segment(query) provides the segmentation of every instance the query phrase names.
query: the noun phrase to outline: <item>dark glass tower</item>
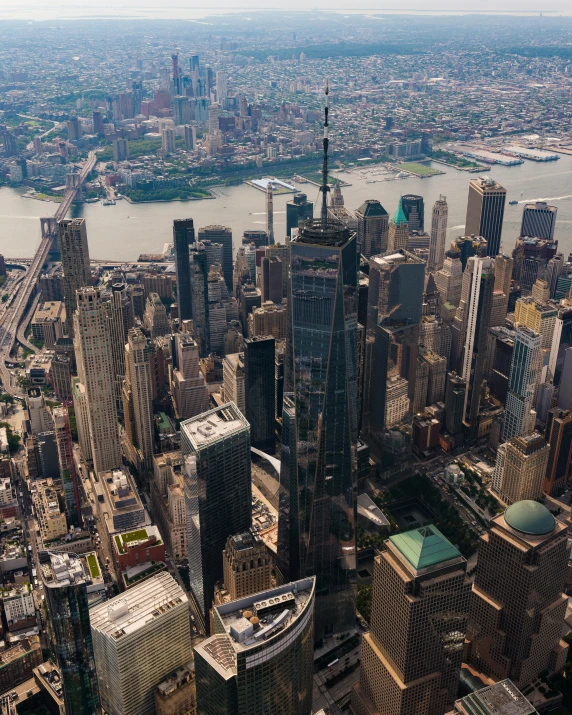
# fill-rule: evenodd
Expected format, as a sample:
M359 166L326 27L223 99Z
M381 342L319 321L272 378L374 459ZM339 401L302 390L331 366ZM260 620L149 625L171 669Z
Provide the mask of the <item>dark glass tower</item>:
M87 586L92 582L85 572L81 560L74 554L50 554L50 562L42 565L44 589L54 636L54 642L58 664L62 675L64 700L66 712L75 715L92 715L99 711L99 699L88 607Z
M275 454L275 339L271 336L249 338L244 340L245 391L246 417L251 429L251 445L256 448L268 454Z
M181 219L173 221L173 242L175 257L176 274L177 284L177 297L179 320L181 322L192 318L191 280L190 275L189 252L189 246L195 242L193 219Z
M296 193L291 201L286 202L286 238L290 241L291 233L291 229L298 228L299 223L313 218L313 202L308 202L306 194L302 193Z
M209 269L207 251L202 243L196 242L190 252L190 293L192 297L192 314L194 335L199 345L201 358L208 355L210 342L209 323L208 280L208 273Z
M213 603L215 583L223 578L223 550L229 536L242 533L250 528L252 499L251 476L250 426L235 404L231 402L185 421L181 425L181 438L185 467L184 484L190 583L208 630L208 615Z
M473 235L485 237L488 245L488 255L494 257L499 254L500 250L502 227L507 190L491 178L487 176L471 180L470 184L465 229L465 235L469 236Z
M315 574L317 578L316 638L320 639L325 633L349 627L355 620L355 506L357 435L357 259L356 238L343 225L329 221L325 230L319 220L303 224L297 239L291 243L291 267L288 292L288 334L285 361L285 393L283 423L283 443L278 548L278 562L283 578L288 581Z
M409 194L401 197L402 207L406 217L409 230L424 231L424 202L423 197L418 195Z

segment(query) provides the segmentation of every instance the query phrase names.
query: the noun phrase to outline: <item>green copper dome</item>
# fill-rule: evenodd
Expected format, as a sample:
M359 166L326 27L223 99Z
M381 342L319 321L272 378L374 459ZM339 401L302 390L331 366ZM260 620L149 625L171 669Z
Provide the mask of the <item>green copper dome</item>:
M515 503L506 509L504 516L506 521L509 526L516 530L528 535L538 536L550 533L555 527L556 523L555 518L545 506L535 501L529 500L524 500Z

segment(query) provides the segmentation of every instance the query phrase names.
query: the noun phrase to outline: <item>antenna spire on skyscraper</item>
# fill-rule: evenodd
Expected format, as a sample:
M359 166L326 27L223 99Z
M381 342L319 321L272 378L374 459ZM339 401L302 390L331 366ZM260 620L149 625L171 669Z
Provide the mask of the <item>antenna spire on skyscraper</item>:
M328 133L329 93L329 86L328 81L326 81L325 92L324 126L323 147L323 153L322 186L319 188L322 193L321 226L324 231L327 227L327 192L329 191L328 178L328 152L329 140Z

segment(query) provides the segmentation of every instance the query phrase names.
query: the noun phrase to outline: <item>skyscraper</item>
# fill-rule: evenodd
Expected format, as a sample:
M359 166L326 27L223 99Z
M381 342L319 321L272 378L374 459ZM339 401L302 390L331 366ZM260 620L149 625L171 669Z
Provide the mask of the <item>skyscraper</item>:
M407 222L409 230L423 232L424 230L424 201L422 196L410 194L407 194L401 197L401 203Z
M452 248L446 252L443 266L435 275L435 280L436 286L441 298L441 304L449 303L451 306L458 307L461 297L463 274L463 270L460 258L462 254L456 249Z
M313 203L307 201L307 195L303 193L296 193L290 201L286 202L286 239L288 242L291 238L291 230L298 227L299 223L313 218Z
M284 582L295 580L305 575L316 575L318 596L316 636L319 640L326 633L344 629L355 622L355 543L357 443L357 332L358 260L356 238L344 225L329 219L327 209L327 156L328 146L326 109L321 218L304 224L290 245L291 257L288 292L288 329L285 362L282 460L277 565Z
M199 346L200 356L207 356L209 352L209 315L208 282L209 269L208 262L208 253L203 243L196 242L190 253L190 285L192 300L192 315L194 335Z
M442 715L456 698L470 603L471 583L466 574L466 561L458 550L432 524L388 538L386 549L374 559L371 630L362 637L360 683L354 687L352 695L352 711L357 715L413 715Z
M73 454L73 447L67 407L57 407L52 410L61 478L63 483L67 518L69 524L76 527L81 525L81 502L79 492L78 479Z
M439 199L435 203L433 207L432 215L428 266L430 271L438 271L443 267L445 252L446 237L448 216L448 207L445 196L440 195Z
M540 352L541 342L541 336L529 328L518 325L517 327L511 364L506 402L503 440L509 440L514 436L530 434L534 427L534 416L531 417L539 374L541 356Z
M63 281L64 299L66 310L66 331L69 337L73 336L73 318L76 307L76 291L80 288L90 285L91 281L90 263L85 219L65 219L58 222L58 236L64 275Z
M226 71L222 70L218 70L216 73L216 98L218 103L222 104L223 101L227 99L228 95L228 79Z
M570 411L553 408L548 411L546 420L545 439L549 444L550 448L543 491L550 495L557 496L563 492L566 486L572 460L572 415Z
M275 449L275 340L272 336L245 338L244 343L244 365L246 416L251 428L251 445L256 448L268 454L274 454Z
M274 222L273 199L273 186L272 182L268 182L266 190L266 214L267 220L266 231L268 239L268 243L271 245L274 244Z
M500 483L498 489L500 495L504 502L509 504L528 499L535 500L541 497L544 480L549 453L549 447L542 435L536 432L527 435L514 437L505 443L504 461Z
M173 221L173 244L175 257L175 261L177 284L177 300L179 321L187 320L192 318L191 279L190 277L189 248L195 241L193 219L182 219Z
M125 376L125 345L127 338L127 333L134 323L132 304L126 283L123 281L112 284L111 297L108 305L109 311L109 325L110 331L114 381L114 394L117 401L121 399L122 382Z
M81 715L92 715L99 711L99 698L91 631L87 591L87 586L91 584L91 578L85 571L81 560L77 555L64 553L50 553L48 562L40 566L50 621L52 625L57 662L62 676L63 695L66 713Z
M154 689L170 672L187 663L192 648L187 595L169 573L161 572L110 600L94 607L90 613L92 639L102 706L109 715L150 714L155 713L154 700Z
M453 435L460 434L462 431L464 412L466 387L466 381L454 372L447 373L445 396L445 423L447 431Z
M402 397L402 380L408 381L406 393L412 406L416 382L416 372L424 283L424 261L403 249L385 257L375 256L370 261L370 279L368 297L368 309L367 328L374 336L369 426L365 425L371 437L378 442L382 442L384 430L396 423L394 419L387 423L389 399L388 394L389 379L392 381L392 392L398 391L398 399ZM400 407L394 414L404 415Z
M287 583L213 608L214 634L195 648L196 685L197 689L197 713L205 715L311 715L312 709L315 579L311 577L292 583Z
M533 501L521 501L510 506L505 513L492 518L491 527L480 539L479 562L476 572L467 637L468 641L467 661L496 680L508 677L521 687L528 684L546 669L550 673L560 672L566 660L568 646L560 639L568 598L562 593L568 564L567 527L555 519L545 506Z
M214 243L220 243L223 247L223 260L222 271L229 293L233 292L233 254L232 233L231 229L220 225L210 225L199 229L198 236L198 241L209 240Z
M409 231L406 217L404 211L403 211L402 200L400 199L397 209L389 224L387 250L388 253L394 253L399 250L406 250L409 235Z
M553 240L557 215L557 207L548 205L545 201L536 201L538 202L525 204L523 212L520 237L532 237Z
M388 225L389 217L387 212L378 200L368 199L355 212L358 224L357 231L357 238L360 252L364 257L369 258L374 255L385 253L387 251L388 237Z
M172 375L172 382L171 386L176 413L179 419L189 419L207 410L209 401L208 390L203 374L200 370L199 357L199 347L197 342L189 333L180 333L175 336L172 351L173 356Z
M251 473L250 426L234 403L228 403L182 422L181 427L181 440L185 466L184 483L190 582L208 630L208 614L213 602L215 584L223 577L223 550L229 536L247 531L251 525Z
M121 450L118 434L116 404L114 392L113 365L110 336L100 288L87 287L77 290L77 310L74 316L74 343L79 381L84 386L92 457L95 473L116 469L122 463Z
M488 255L494 258L500 251L502 227L507 190L487 175L470 181L465 230L465 235L483 236L486 240L488 245Z
M276 304L280 304L283 297L283 268L282 261L276 256L271 255L262 257L261 262L262 273L261 288L262 293L261 298L262 303L269 301Z
M133 412L135 432L135 447L139 454L139 460L143 471L151 471L154 442L154 429L149 358L147 346L147 340L139 329L131 328L128 334L127 343L124 348L126 369L125 380L128 384L128 389L132 397Z
M485 364L487 342L494 284L494 262L489 258L470 257L468 261L467 268L463 276L462 298L455 319L458 329L459 345L465 345L462 349L462 370L461 375L467 384L464 412L464 421L472 436L476 435L478 428L478 418L481 390Z

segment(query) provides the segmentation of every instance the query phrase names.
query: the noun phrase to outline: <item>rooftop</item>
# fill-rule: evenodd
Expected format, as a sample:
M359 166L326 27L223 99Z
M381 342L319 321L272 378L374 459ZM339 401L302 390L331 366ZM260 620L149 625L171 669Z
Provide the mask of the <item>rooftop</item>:
M236 672L237 654L246 652L270 641L285 630L291 628L307 614L313 613L313 603L315 584L315 576L284 585L228 603L212 607L217 634L200 644L195 650L226 678ZM224 633L220 633L220 627L224 628Z
M457 711L471 715L533 715L538 712L511 681L507 679L478 690L456 702Z
M409 563L415 571L418 571L462 557L462 555L434 525L428 525L407 532L390 536L389 541Z
M504 514L504 518L507 524L512 528L522 533L530 535L537 536L548 534L552 531L556 525L556 521L554 517L545 506L537 502L530 500L524 500L515 503L508 507Z
M407 224L407 219L403 210L402 203L402 199L400 198L398 206L396 211L392 219L392 222L397 225L403 224Z
M163 571L114 598L93 608L90 612L90 621L92 629L96 630L116 641L127 635L131 635L141 629L173 608L187 603L187 596L171 575Z
M229 436L249 429L249 424L233 402L230 402L189 419L181 423L181 429L195 448L200 449L212 445Z
M58 588L63 586L78 585L91 582L91 577L86 573L81 557L73 553L49 553L50 562L41 565L44 586L50 588Z

